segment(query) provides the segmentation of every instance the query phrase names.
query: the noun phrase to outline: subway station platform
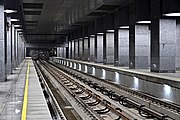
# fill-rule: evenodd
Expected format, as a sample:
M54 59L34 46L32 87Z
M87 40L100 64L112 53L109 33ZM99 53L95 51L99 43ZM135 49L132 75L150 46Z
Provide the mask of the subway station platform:
M51 60L55 62L77 70L94 76L111 82L118 85L123 85L129 88L136 90L142 91L163 100L173 102L179 104L180 104L180 97L178 93L179 91L180 93L180 72L178 71L175 73L158 73L150 72L150 70L146 69L130 69L123 67L116 67L112 65L105 65L101 63L97 63L84 61L77 60L67 59L60 57L53 57Z
M41 89L37 74L31 58L26 58L13 72L13 74L8 76L6 82L0 83L0 120L46 120L50 120L52 119L45 99L43 93L42 89ZM26 82L27 83L29 84L27 86Z

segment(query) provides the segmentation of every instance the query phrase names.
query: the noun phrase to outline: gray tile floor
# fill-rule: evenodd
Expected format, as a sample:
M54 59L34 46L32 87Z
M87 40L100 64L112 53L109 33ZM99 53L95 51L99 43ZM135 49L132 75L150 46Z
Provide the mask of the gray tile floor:
M24 85L26 73L27 65L26 61L25 60L18 66L19 67L14 70L12 75L7 76L7 81L5 82L0 83L0 93L4 93L0 95L0 120L20 120L21 116L21 111L23 100Z

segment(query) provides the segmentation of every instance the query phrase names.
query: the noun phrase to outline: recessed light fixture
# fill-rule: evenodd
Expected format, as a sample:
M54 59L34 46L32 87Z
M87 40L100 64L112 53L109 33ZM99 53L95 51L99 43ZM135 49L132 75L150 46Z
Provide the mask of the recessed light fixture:
M168 14L163 14L163 16L180 16L180 13L166 13Z
M88 39L88 37L84 37L84 39Z
M11 22L21 21L19 19L11 19Z
M105 33L96 33L99 35L103 35Z
M16 13L18 11L14 10L11 10L7 9L3 11L8 14L11 13Z
M152 22L150 21L139 21L136 23L143 24L150 24Z
M17 28L19 29L15 29L18 31L22 30L24 29Z
M95 35L90 35L90 37L95 37Z
M118 28L125 29L129 29L129 26L121 26Z
M14 27L22 27L22 25L14 25Z
M114 32L114 30L107 30L107 32Z

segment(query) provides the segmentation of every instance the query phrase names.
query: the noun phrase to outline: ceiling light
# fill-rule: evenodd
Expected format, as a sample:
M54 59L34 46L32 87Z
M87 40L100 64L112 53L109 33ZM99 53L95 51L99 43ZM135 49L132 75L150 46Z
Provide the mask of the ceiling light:
M95 37L95 35L90 35L90 37Z
M180 13L169 13L167 14L163 14L163 16L180 16Z
M16 13L18 11L14 10L7 10L9 9L3 11L8 14L11 13Z
M152 22L150 21L139 21L136 23L143 24L150 24Z
M14 25L14 27L22 27L22 25Z
M96 33L99 35L103 35L105 33Z
M114 30L107 30L107 32L114 32Z
M19 19L11 19L11 22L21 21Z
M24 30L22 29L15 29L18 31Z
M118 28L125 29L129 29L129 26L122 26Z
M84 37L84 39L88 39L88 37Z

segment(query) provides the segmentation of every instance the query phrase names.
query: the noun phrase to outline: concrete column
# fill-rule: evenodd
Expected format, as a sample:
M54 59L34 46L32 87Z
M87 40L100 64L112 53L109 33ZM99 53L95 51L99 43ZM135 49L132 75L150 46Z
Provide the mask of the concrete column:
M15 40L15 67L19 66L18 65L18 39L17 30L15 28L15 38L14 36Z
M115 29L114 36L114 66L118 66L119 64L118 54L119 50L118 45L119 47L118 38L118 31L119 33L118 29Z
M96 62L101 63L103 63L103 34L97 34L96 38L97 36L96 40L97 38L97 52L96 50L97 54L97 58Z
M175 63L176 45L176 20L174 19L160 19L156 18L158 19L152 19L151 36L151 71L154 72L175 72Z
M90 61L94 62L95 60L95 36L90 36Z
M66 47L63 47L63 57L66 58Z
M107 32L106 35L106 64L114 64L114 32Z
M72 44L70 40L68 43L69 49L69 59L72 59L72 50L71 52L72 48Z
M107 42L106 37L106 32L104 32L103 35L103 43L102 41L103 49L103 64L106 64L107 60L106 59L106 40Z
M6 47L7 45L6 49L7 47L6 54L7 54L6 58L7 56L6 61L7 59L6 66L6 74L9 75L10 75L12 71L12 68L11 61L12 63L11 58L12 60L11 56L12 58L11 51L12 53L11 47L12 49L11 44L12 46L12 42L11 39L12 41L11 37L12 39L11 34L12 36L11 30L12 32L11 27L11 18L9 17L7 17L7 21L8 25L7 30L7 40Z
M18 57L17 55L18 59L18 66L20 64L21 60L21 56L22 52L21 49L22 45L21 47L22 43L21 45L22 41L22 40L18 32Z
M12 54L12 68L14 69L16 67L15 60L15 28L13 23L12 25L12 52L11 50Z
M176 31L177 35L176 40L176 69L179 70L180 70L180 21L177 21L177 27Z
M89 61L89 51L88 44L89 38L88 37L84 37L84 59L85 61Z
M79 59L79 42L77 38L75 41L75 59Z
M4 15L4 5L0 4L0 52L1 50L0 55L0 62L1 60L0 65L0 82L6 81L5 80L5 36L3 35L5 35L4 31L5 33L5 29L4 26L5 28L4 22L4 18L5 20Z
M118 50L119 48L118 52L119 60L119 65L122 66L128 67L129 65L129 29L119 29L118 32Z
M83 56L83 38L79 38L79 59L82 60Z
M149 63L150 59L149 61L150 55L150 33L149 26L147 25L131 25L130 28L130 39L129 43L130 53L130 63L129 67L133 69L134 68L149 68L149 65L150 61Z
M24 40L25 42L24 37L22 37L21 41L22 39L21 44L21 63L24 59Z
M75 54L74 56L75 52L75 47L74 40L72 40L72 59L74 59L74 58Z
M59 52L59 47L57 47L57 57L60 57Z
M62 47L60 47L60 57L64 57L64 48Z

